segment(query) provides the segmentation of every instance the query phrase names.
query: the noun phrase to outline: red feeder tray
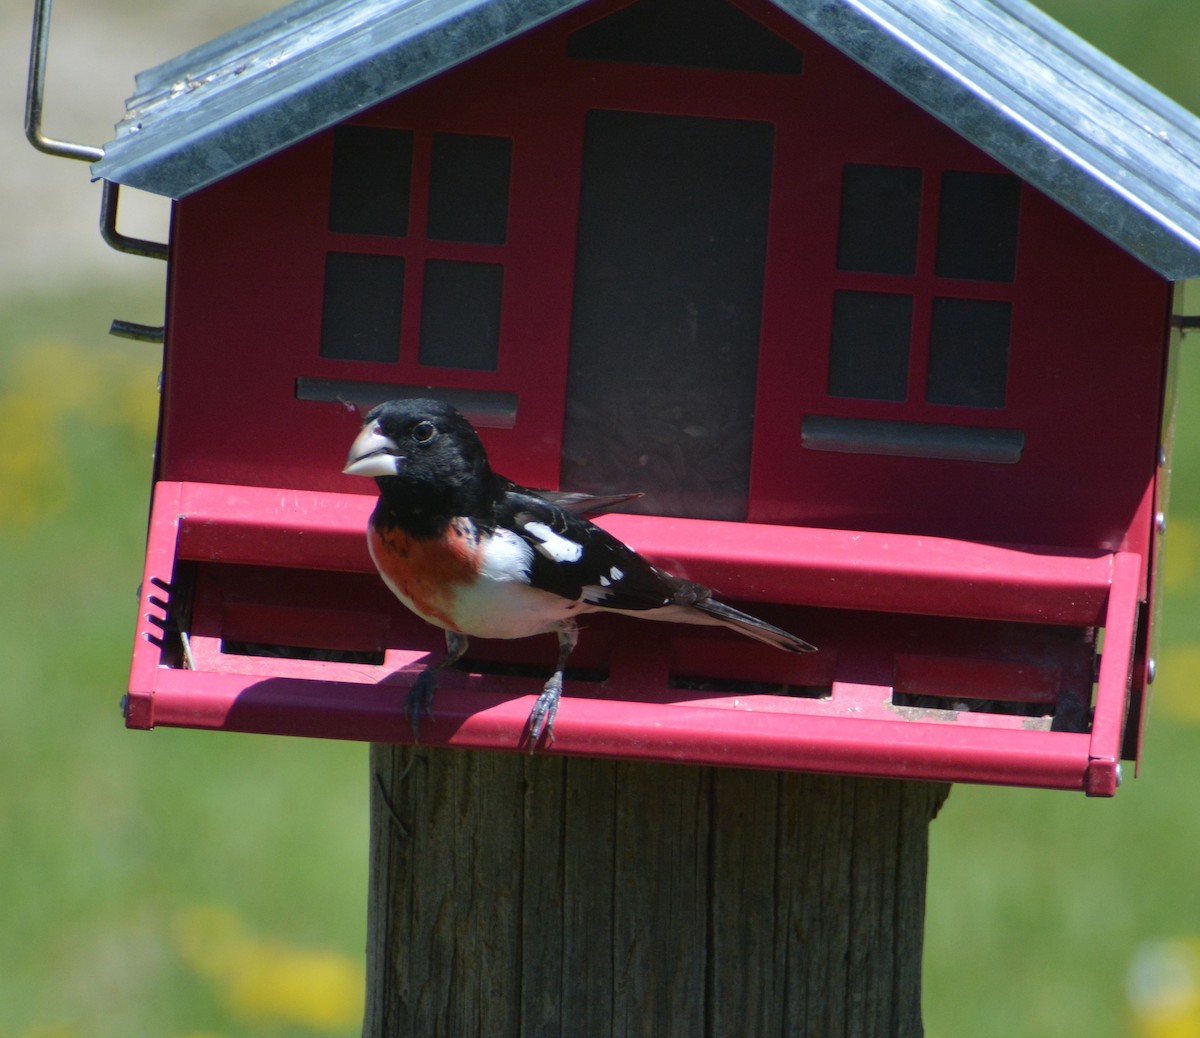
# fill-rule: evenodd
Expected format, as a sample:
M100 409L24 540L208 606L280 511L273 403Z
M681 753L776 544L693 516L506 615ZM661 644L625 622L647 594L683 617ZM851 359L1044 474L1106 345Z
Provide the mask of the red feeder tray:
M1143 582L1141 556L1130 552L1077 552L906 535L611 514L600 523L658 564L706 583L815 642L822 651L798 658L722 632L599 615L585 627L567 682L549 753L1071 789L1109 796L1116 790ZM442 652L442 635L404 610L379 582L366 551L365 529L373 497L166 480L156 487L126 718L129 727L174 726L389 742L413 738L402 704L406 690L431 656ZM421 741L433 745L527 751L526 721L554 657L549 637L515 642L474 642L465 670L446 673Z

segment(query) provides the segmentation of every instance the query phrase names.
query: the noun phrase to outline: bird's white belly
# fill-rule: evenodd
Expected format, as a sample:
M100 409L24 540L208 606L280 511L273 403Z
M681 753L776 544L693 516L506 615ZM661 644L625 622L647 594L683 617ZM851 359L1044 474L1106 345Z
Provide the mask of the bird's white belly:
M462 633L483 638L511 639L527 637L553 630L566 619L591 610L580 603L531 587L527 584L496 580L485 576L470 587L460 589L456 597L455 618Z

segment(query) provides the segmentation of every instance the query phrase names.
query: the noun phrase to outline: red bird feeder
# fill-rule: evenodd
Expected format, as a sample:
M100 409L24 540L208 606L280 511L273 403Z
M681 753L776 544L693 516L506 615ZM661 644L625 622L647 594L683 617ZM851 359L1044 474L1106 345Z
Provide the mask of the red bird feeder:
M125 717L132 728L166 725L382 741L410 739L403 695L443 638L396 602L373 570L364 539L374 488L339 471L360 421L350 408L402 396L442 396L473 419L497 471L528 486L645 496L600 523L657 564L818 645L817 654L789 655L721 631L597 617L584 627L548 752L1115 792L1122 758L1137 757L1144 705L1170 431L1175 282L1200 273L1200 193L1186 155L1200 155L1200 123L1046 18L1018 22L1005 6L978 0L953 16L880 4L772 0L374 3L321 2L287 8L144 74L95 176L174 197L160 440L141 611ZM445 674L423 742L514 750L556 652L551 638L475 643L460 670Z

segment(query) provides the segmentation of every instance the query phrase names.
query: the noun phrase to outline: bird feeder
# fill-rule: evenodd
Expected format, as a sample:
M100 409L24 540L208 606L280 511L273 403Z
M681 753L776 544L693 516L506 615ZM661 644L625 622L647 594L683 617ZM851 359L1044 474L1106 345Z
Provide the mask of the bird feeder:
M126 711L129 727L177 726L380 741L411 739L403 694L443 638L396 603L371 567L364 534L374 488L339 471L363 408L396 396L442 396L478 426L496 470L526 486L645 496L598 522L657 564L818 645L817 654L790 656L725 632L604 617L588 621L569 670L551 753L1115 792L1122 758L1137 758L1147 693L1169 448L1177 281L1200 274L1200 122L1020 0L911 0L634 0L304 0L144 73L94 176L174 198L159 441L142 598ZM551 638L473 644L460 670L445 675L423 742L512 751L555 654Z

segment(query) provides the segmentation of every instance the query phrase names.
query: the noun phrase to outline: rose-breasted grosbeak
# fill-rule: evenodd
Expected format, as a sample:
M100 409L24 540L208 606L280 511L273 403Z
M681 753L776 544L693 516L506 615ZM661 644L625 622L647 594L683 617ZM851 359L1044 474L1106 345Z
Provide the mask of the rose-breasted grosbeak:
M420 714L430 712L439 672L463 656L470 637L509 639L556 632L560 650L555 668L529 718L530 745L534 747L543 730L552 739L567 658L577 642L577 617L602 610L657 620L725 626L787 652L810 652L814 648L798 637L716 600L709 588L666 573L587 519L634 495L606 498L524 488L493 472L481 441L470 423L450 405L428 398L389 401L371 410L349 453L343 472L375 478L381 494L368 524L369 551L385 583L410 610L446 632L448 656L423 670L404 701L417 735Z

